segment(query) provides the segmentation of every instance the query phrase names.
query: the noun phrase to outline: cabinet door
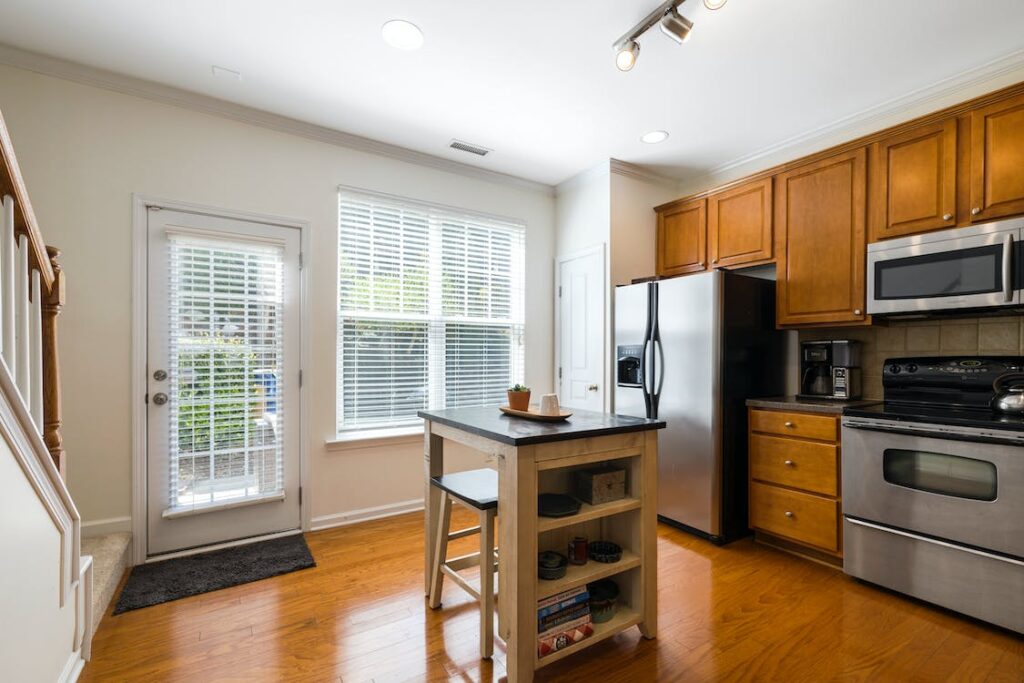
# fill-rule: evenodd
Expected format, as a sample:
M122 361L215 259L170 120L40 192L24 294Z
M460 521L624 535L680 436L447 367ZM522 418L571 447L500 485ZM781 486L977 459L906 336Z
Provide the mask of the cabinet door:
M1016 97L975 110L971 115L971 203L970 213L972 222L984 221L999 217L1024 213L1024 95Z
M873 147L873 180L871 225L870 236L872 242L882 239L956 226L957 123L955 118L925 126L876 142Z
M729 266L768 260L772 257L772 181L770 177L710 196L708 200L708 229L711 266Z
M657 250L656 267L658 275L667 276L702 271L706 269L706 200L702 199L676 206L659 213L657 228Z
M784 172L776 177L775 227L778 278L777 293L777 323L782 326L861 322L865 320L866 230L866 150L861 148Z

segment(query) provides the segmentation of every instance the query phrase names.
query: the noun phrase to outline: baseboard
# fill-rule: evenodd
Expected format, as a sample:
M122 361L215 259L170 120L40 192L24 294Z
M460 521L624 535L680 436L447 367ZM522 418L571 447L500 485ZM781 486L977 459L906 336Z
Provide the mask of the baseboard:
M58 683L74 683L79 677L85 665L85 661L81 656L80 651L73 651L69 657L58 679Z
M423 499L414 499L385 505L355 510L315 517L311 519L311 531L316 531L400 515L423 510L425 505Z
M113 533L132 532L131 518L130 516L108 518L85 522L81 523L81 533L82 537L88 538L106 535Z

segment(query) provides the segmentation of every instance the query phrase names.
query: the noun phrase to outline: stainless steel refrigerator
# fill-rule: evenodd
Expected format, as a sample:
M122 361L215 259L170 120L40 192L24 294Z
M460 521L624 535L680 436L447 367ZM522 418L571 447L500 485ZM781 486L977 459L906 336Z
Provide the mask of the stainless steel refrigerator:
M664 419L668 426L659 433L658 518L722 544L747 534L747 425L746 398L784 394L784 334L775 330L775 282L724 271L712 272L618 287L615 296L615 323L616 379L614 406L615 413Z

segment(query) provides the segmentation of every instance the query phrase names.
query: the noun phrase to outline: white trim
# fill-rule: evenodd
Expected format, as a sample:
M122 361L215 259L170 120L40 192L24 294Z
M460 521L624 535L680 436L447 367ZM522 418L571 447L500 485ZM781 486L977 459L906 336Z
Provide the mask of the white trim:
M418 443L422 443L424 430L421 426L370 430L359 430L348 432L341 432L333 439L325 440L325 450L330 451L341 451Z
M148 535L146 493L146 458L147 444L146 421L147 363L148 207L179 211L293 228L300 230L300 248L304 258L300 266L300 369L304 370L310 367L311 352L310 325L311 308L310 283L310 223L306 220L255 212L222 208L137 193L132 194L132 432L132 565L138 565L147 562ZM305 436L309 431L309 382L304 380L299 390L300 412L300 486L302 493L300 504L300 531L310 529L312 504L311 488L308 484L310 466L309 441ZM0 61L3 61L4 47L0 44ZM205 547L185 554L212 549Z
M58 683L73 683L77 681L86 663L82 657L81 652L76 650L71 653L62 671L57 679Z
M392 517L424 510L424 500L420 498L395 503L326 515L313 518L311 531L320 531L336 527L350 525L368 521Z
M286 492L282 491L277 493L256 497L243 498L239 500L201 505L193 507L177 508L169 508L164 510L161 516L165 519L171 519L198 515L274 502L283 502L286 498Z
M609 162L610 173L614 174L629 177L675 190L678 189L679 183L678 179L659 174L645 167L613 158Z
M143 563L154 563L166 560L195 555L222 549L239 546L286 537L305 533L300 529L293 529L284 531L230 541L152 556L146 558Z
M22 49L0 43L0 63L45 75L225 118L268 129L463 176L515 187L552 196L555 189L550 185L383 142L228 101Z
M357 200L361 197L381 200L385 202L392 202L399 207L412 206L439 213L453 214L453 217L470 216L489 221L505 224L503 227L526 230L528 226L524 219L479 211L459 206L451 205L373 190L366 189L361 187L339 184L337 188L339 195L346 193L353 194Z
M95 520L87 522L83 522L81 526L83 538L92 538L115 533L131 532L132 528L132 518L128 516L122 516Z
M949 77L864 109L829 123L777 142L695 174L684 176L679 184L682 195L707 189L721 183L819 151L877 132L886 128L1019 82L1024 80L1024 48Z
M561 383L558 374L558 370L561 365L561 309L560 305L561 265L566 262L579 258L597 254L601 255L602 265L602 272L606 279L602 281L601 293L602 299L602 349L601 358L605 359L602 365L602 382L605 386L602 403L602 408L607 411L609 405L612 387L610 383L606 365L609 357L607 325L609 316L608 305L609 299L607 283L608 273L607 245L603 242L593 246L556 256L554 267L554 307L555 311L554 332L554 348L553 383L556 393L561 390Z

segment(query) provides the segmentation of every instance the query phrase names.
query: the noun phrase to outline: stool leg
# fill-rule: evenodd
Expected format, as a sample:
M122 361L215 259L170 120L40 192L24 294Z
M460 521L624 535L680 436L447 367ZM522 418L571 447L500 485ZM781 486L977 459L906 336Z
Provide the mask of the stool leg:
M436 534L436 546L433 558L429 598L429 606L433 609L439 608L441 604L441 595L444 575L440 568L446 561L452 502L447 492L442 491L439 504L438 519L438 526Z
M481 659L491 659L493 652L494 636L493 632L494 612L494 557L493 553L494 545L494 515L493 510L485 510L480 513L480 604L480 637Z

